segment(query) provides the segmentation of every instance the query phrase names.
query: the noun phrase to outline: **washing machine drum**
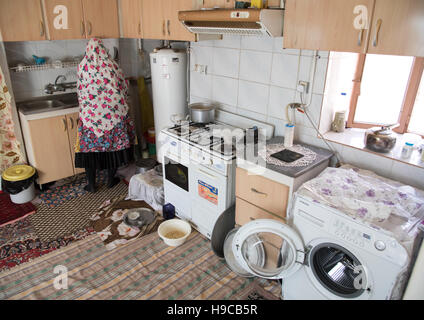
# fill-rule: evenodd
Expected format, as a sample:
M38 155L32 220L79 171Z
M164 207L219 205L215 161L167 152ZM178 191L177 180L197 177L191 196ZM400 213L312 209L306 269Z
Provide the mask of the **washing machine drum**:
M304 245L298 233L285 224L275 220L259 219L250 222L236 230L231 231L224 244L224 254L227 262L231 269L239 274L244 276L251 275L271 279L280 279L289 276L302 267L305 259L305 254ZM245 273L240 273L241 269Z

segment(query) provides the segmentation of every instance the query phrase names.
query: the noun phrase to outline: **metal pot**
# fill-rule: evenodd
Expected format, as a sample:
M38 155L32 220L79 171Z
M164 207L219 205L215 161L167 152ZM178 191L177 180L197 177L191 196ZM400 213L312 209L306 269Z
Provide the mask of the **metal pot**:
M188 105L190 116L190 120L196 123L210 123L214 121L215 119L215 106L212 105L208 103L196 103Z
M365 143L366 147L374 151L384 153L390 152L395 146L397 138L392 129L400 125L397 124L392 125L379 127L375 127L367 130L365 134Z

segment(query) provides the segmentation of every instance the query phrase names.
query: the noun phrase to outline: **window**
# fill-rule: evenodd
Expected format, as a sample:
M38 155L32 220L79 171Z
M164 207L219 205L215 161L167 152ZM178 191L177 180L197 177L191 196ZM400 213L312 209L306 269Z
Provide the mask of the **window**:
M368 128L375 126L399 124L395 131L399 133L413 132L424 136L424 79L423 75L424 63L424 58L413 57L367 54L358 54L350 101L349 115L347 121L347 127Z

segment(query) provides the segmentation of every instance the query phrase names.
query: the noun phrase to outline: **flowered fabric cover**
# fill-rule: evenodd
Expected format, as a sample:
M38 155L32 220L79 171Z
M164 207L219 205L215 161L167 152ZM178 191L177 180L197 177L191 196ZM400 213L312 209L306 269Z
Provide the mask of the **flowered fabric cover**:
M15 164L21 163L23 161L23 157L20 148L20 144L16 138L14 131L14 124L12 118L11 96L5 82L5 78L3 73L0 68L0 173L9 167Z
M80 108L79 116L78 139L76 151L83 152L106 152L123 150L128 148L134 139L134 126L132 121L128 115L127 94L128 96L128 85L123 73L117 63L109 57L107 50L100 39L93 38L89 40L84 57L78 67L78 96Z
M338 209L347 214L364 221L375 222L383 222L388 219L391 215L402 217L406 220L424 219L424 199L421 192L409 186L404 186L397 184L390 183L390 180L381 178L376 175L366 174L364 171L354 167L327 168L321 175L314 179L310 180L303 184L302 189L306 189L313 194L314 199L325 204Z

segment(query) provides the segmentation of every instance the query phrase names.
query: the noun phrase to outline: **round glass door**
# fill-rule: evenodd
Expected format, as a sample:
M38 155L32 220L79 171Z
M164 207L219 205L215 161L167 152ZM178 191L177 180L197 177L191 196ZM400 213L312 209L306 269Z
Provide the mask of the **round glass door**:
M367 281L367 277L365 271L357 257L345 248L332 243L324 243L315 247L310 253L309 262L314 275L323 286L332 293L340 297L347 298L354 298L359 296L368 288Z
M240 228L234 237L232 246L235 259L247 271L257 276L271 279L282 278L295 272L301 267L304 260L304 249L302 241L296 232L285 224L274 220L262 219L252 221Z

